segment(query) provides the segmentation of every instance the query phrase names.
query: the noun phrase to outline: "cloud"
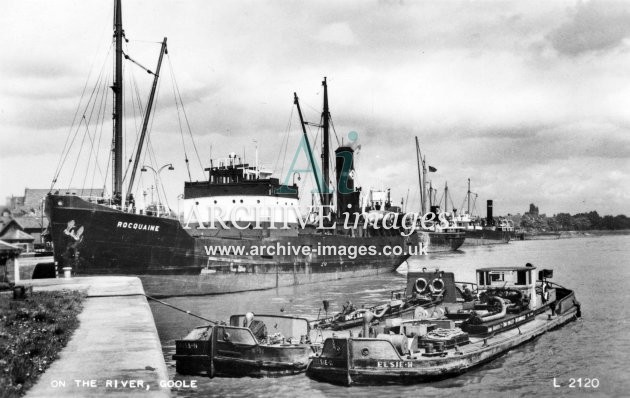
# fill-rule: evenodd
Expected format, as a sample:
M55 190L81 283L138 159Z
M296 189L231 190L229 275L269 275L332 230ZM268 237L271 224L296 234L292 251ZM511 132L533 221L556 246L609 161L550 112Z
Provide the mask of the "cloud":
M548 34L547 38L559 53L571 56L608 50L622 45L624 39L630 35L630 6L627 2L595 1L583 2L578 2L571 18L556 29Z
M315 36L316 39L325 42L338 45L344 46L348 46L356 44L357 42L356 38L353 32L348 23L344 22L342 23L333 23L322 27L319 31Z
M178 126L187 122L177 117L170 79L171 61L203 165L234 150L253 158L253 139L258 139L261 161L273 166L281 179L281 163L289 163L301 135L292 95L297 91L306 121L318 123L322 110L321 78L328 77L331 110L336 132L340 138L353 130L359 132L362 149L356 161L362 186L391 187L397 200L416 185L414 136L418 136L427 159L440 170L432 176L439 187L448 179L455 200L465 193L466 178L471 177L481 200L495 198L498 210L521 211L531 201L550 209L573 212L582 209L582 202L595 205L609 186L629 186L630 132L630 89L625 71L630 69L630 58L621 49L626 35L627 7L620 3L578 3L571 0L547 2L427 2L314 0L306 2L265 1L263 6L255 6L250 0L163 2L140 0L123 4L128 53L145 66L154 69L161 37L168 36L169 56L165 61L150 140L159 164L174 162L169 189L175 198L187 178ZM38 162L32 153L48 156L56 164L89 71L111 73L111 62L106 60L111 38L111 4L95 0L51 5L43 1L11 2L0 18L8 37L19 38L7 42L3 51L7 60L0 65L0 156L5 184L0 184L1 196L40 185L48 163ZM111 93L110 89L101 137L104 149L99 158L107 163L111 129ZM599 212L630 212L629 200L611 192ZM136 74L141 99L145 101L153 78L130 64L124 71ZM138 125L127 101L128 153ZM191 168L198 165L188 145ZM89 140L85 140L82 155L87 159ZM25 169L21 157L34 166ZM283 144L288 131L290 135L288 147Z

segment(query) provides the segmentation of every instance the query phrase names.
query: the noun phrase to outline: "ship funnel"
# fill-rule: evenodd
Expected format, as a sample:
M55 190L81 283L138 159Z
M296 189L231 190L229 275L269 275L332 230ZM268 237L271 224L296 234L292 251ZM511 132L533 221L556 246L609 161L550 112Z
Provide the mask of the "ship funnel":
M346 213L360 213L360 190L355 189L354 182L354 149L349 146L343 146L335 149L336 160L337 200L337 214L341 216Z
M494 225L493 212L493 200L487 200L487 217L486 219L487 225L491 226Z

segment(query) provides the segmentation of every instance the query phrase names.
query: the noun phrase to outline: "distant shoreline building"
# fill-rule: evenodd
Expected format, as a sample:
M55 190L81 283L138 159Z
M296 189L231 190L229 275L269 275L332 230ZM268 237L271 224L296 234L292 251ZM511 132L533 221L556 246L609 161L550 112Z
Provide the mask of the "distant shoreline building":
M6 208L14 217L22 215L39 215L42 213L44 200L47 194L52 191L49 189L37 189L25 188L24 196L11 196L6 198ZM96 189L92 188L88 189L68 188L70 189L61 189L55 190L56 192L63 193L67 195L88 196L95 196L99 197L103 195L104 189L100 188Z
M45 244L43 235L48 226L48 220L44 215L43 208L44 198L52 191L49 189L37 189L25 188L24 196L11 196L6 198L6 207L0 209L0 240L19 248L26 252L30 252L39 247L43 247ZM68 195L87 196L102 196L104 192L103 188L97 189L83 189L71 188L66 190L57 190L57 192L63 192Z
M539 215L539 208L532 203L530 203L529 207L529 211L528 211L523 214L532 217L538 217Z

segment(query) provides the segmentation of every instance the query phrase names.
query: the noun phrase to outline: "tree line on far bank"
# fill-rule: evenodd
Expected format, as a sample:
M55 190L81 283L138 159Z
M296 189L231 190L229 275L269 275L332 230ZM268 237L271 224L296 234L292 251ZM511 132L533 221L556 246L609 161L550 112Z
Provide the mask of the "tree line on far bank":
M556 214L552 217L548 217L544 215L536 215L526 214L521 217L520 222L520 226L525 229L548 230L558 231L587 230L615 230L630 229L630 218L625 215L621 215L614 216L610 215L600 216L595 210L587 213L580 213L573 215L566 213L560 213Z

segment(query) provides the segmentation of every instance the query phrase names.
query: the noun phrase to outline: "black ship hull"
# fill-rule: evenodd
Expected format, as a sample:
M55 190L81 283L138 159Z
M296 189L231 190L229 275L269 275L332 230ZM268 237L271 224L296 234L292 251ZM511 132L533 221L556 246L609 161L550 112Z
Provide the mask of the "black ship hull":
M454 251L458 250L464 243L467 238L464 232L421 232L420 234L425 236L424 241L422 236L419 237L422 242L427 241L427 253L434 253Z
M500 230L480 229L476 229L474 230L465 230L465 237L466 235L465 245L472 246L477 246L495 244L503 244L507 243L511 240L511 236L513 232Z
M193 236L193 229L184 229L178 220L125 212L87 201L75 196L49 195L47 199L46 212L49 219L49 230L53 241L55 261L58 267L70 267L75 275L132 275L140 277L147 294L156 296L201 295L265 289L391 272L404 262L418 245L418 236L414 233L409 238L398 235L361 237L307 233L290 236L247 236L250 230L243 230L241 236L223 237ZM299 247L305 246L374 247L373 253L350 256L325 253L266 255L249 255L253 246ZM388 249L396 246L405 251L400 254L384 254ZM228 247L242 247L243 253L225 253Z

